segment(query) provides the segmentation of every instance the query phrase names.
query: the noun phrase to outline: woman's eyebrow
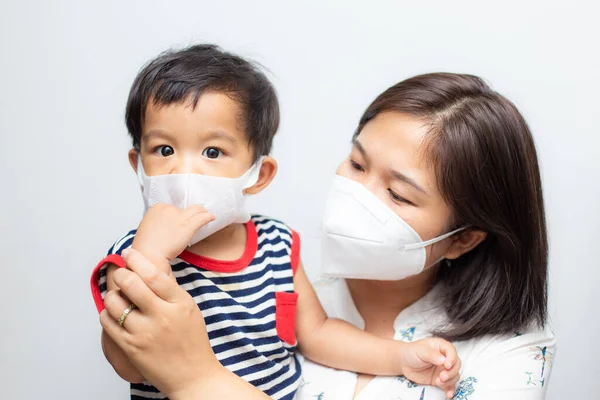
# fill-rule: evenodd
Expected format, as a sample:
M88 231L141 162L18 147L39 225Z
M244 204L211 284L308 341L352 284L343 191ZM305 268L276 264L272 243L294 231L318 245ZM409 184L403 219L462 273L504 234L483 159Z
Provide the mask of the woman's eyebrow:
M353 145L361 154L365 161L369 162L369 160L370 160L368 155L362 144L360 143L358 139L357 139L353 141Z
M392 176L396 179L408 184L424 194L428 194L416 181L409 177L395 170L391 169L389 171ZM363 145L357 139L353 141L353 146L359 151L366 162L369 162L369 156L366 151Z
M424 194L428 194L427 193L417 182L405 175L399 172L392 169L389 170L390 173L394 178L412 186L416 189Z

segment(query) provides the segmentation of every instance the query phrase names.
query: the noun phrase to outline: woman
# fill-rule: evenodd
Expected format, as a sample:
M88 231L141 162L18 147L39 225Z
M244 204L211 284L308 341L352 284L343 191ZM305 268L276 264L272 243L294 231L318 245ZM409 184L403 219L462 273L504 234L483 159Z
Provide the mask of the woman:
M464 366L455 399L535 399L544 398L554 347L554 336L544 328L547 317L547 239L540 176L534 144L527 125L515 107L478 78L469 75L431 74L410 78L386 90L366 110L355 133L352 152L339 167L326 212L323 243L324 273L336 277L318 285L319 298L330 316L341 318L379 336L411 341L433 334L454 341ZM150 381L172 398L265 397L219 365L207 343L202 317L193 303L138 253L130 252L127 263L134 272L120 287L135 304L148 304L147 312L130 315L143 322L139 331L124 331L104 313L101 319L104 327ZM299 391L298 398L375 399L444 399L443 393L432 387L420 387L404 379L364 376L328 369L305 360L303 367L304 385Z

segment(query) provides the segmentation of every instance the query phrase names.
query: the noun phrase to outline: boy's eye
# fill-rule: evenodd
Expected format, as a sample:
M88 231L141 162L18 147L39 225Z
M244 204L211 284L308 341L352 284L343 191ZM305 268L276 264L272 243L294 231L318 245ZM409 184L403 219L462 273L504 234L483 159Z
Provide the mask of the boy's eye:
M221 156L223 153L220 149L213 147L208 147L203 151L202 155L210 159L215 159Z
M156 148L155 153L163 157L168 157L174 154L174 149L170 146L163 145Z

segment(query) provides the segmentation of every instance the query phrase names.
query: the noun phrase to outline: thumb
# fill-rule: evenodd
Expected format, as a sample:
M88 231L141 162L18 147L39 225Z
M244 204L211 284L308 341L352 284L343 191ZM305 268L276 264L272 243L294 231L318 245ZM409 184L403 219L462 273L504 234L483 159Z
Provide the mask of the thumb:
M215 220L215 216L209 212L203 207L198 205L194 205L187 208L184 212L187 222L186 226L190 229L192 235L201 228L207 224Z
M434 346L428 345L430 346L424 346L420 347L420 349L417 354L422 361L436 366L440 366L444 364L446 360L445 355L440 351L439 347L435 345Z
M139 252L132 248L130 248L123 251L122 255L130 270L136 273L153 292L160 298L168 302L175 302L184 297L181 292L187 294L186 290L181 289L175 279L170 278L167 274L163 273L158 267L151 262Z

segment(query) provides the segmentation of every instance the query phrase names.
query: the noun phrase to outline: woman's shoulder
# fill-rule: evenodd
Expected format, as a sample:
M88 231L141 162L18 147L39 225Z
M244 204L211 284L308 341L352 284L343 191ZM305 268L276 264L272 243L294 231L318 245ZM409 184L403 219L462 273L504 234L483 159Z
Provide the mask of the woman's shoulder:
M480 359L485 359L509 353L534 353L538 348L550 350L555 350L556 343L554 334L550 327L547 326L542 328L538 327L532 327L509 334L487 335L462 342L455 343L458 346L465 347L469 349L470 356Z
M487 398L494 399L501 395L514 394L513 398L517 398L524 392L530 393L531 399L543 398L549 379L556 347L555 335L549 327L532 327L525 330L506 335L488 335L465 341L455 343L459 355L463 363L461 374L462 379L459 385L459 391L477 393L477 398Z

